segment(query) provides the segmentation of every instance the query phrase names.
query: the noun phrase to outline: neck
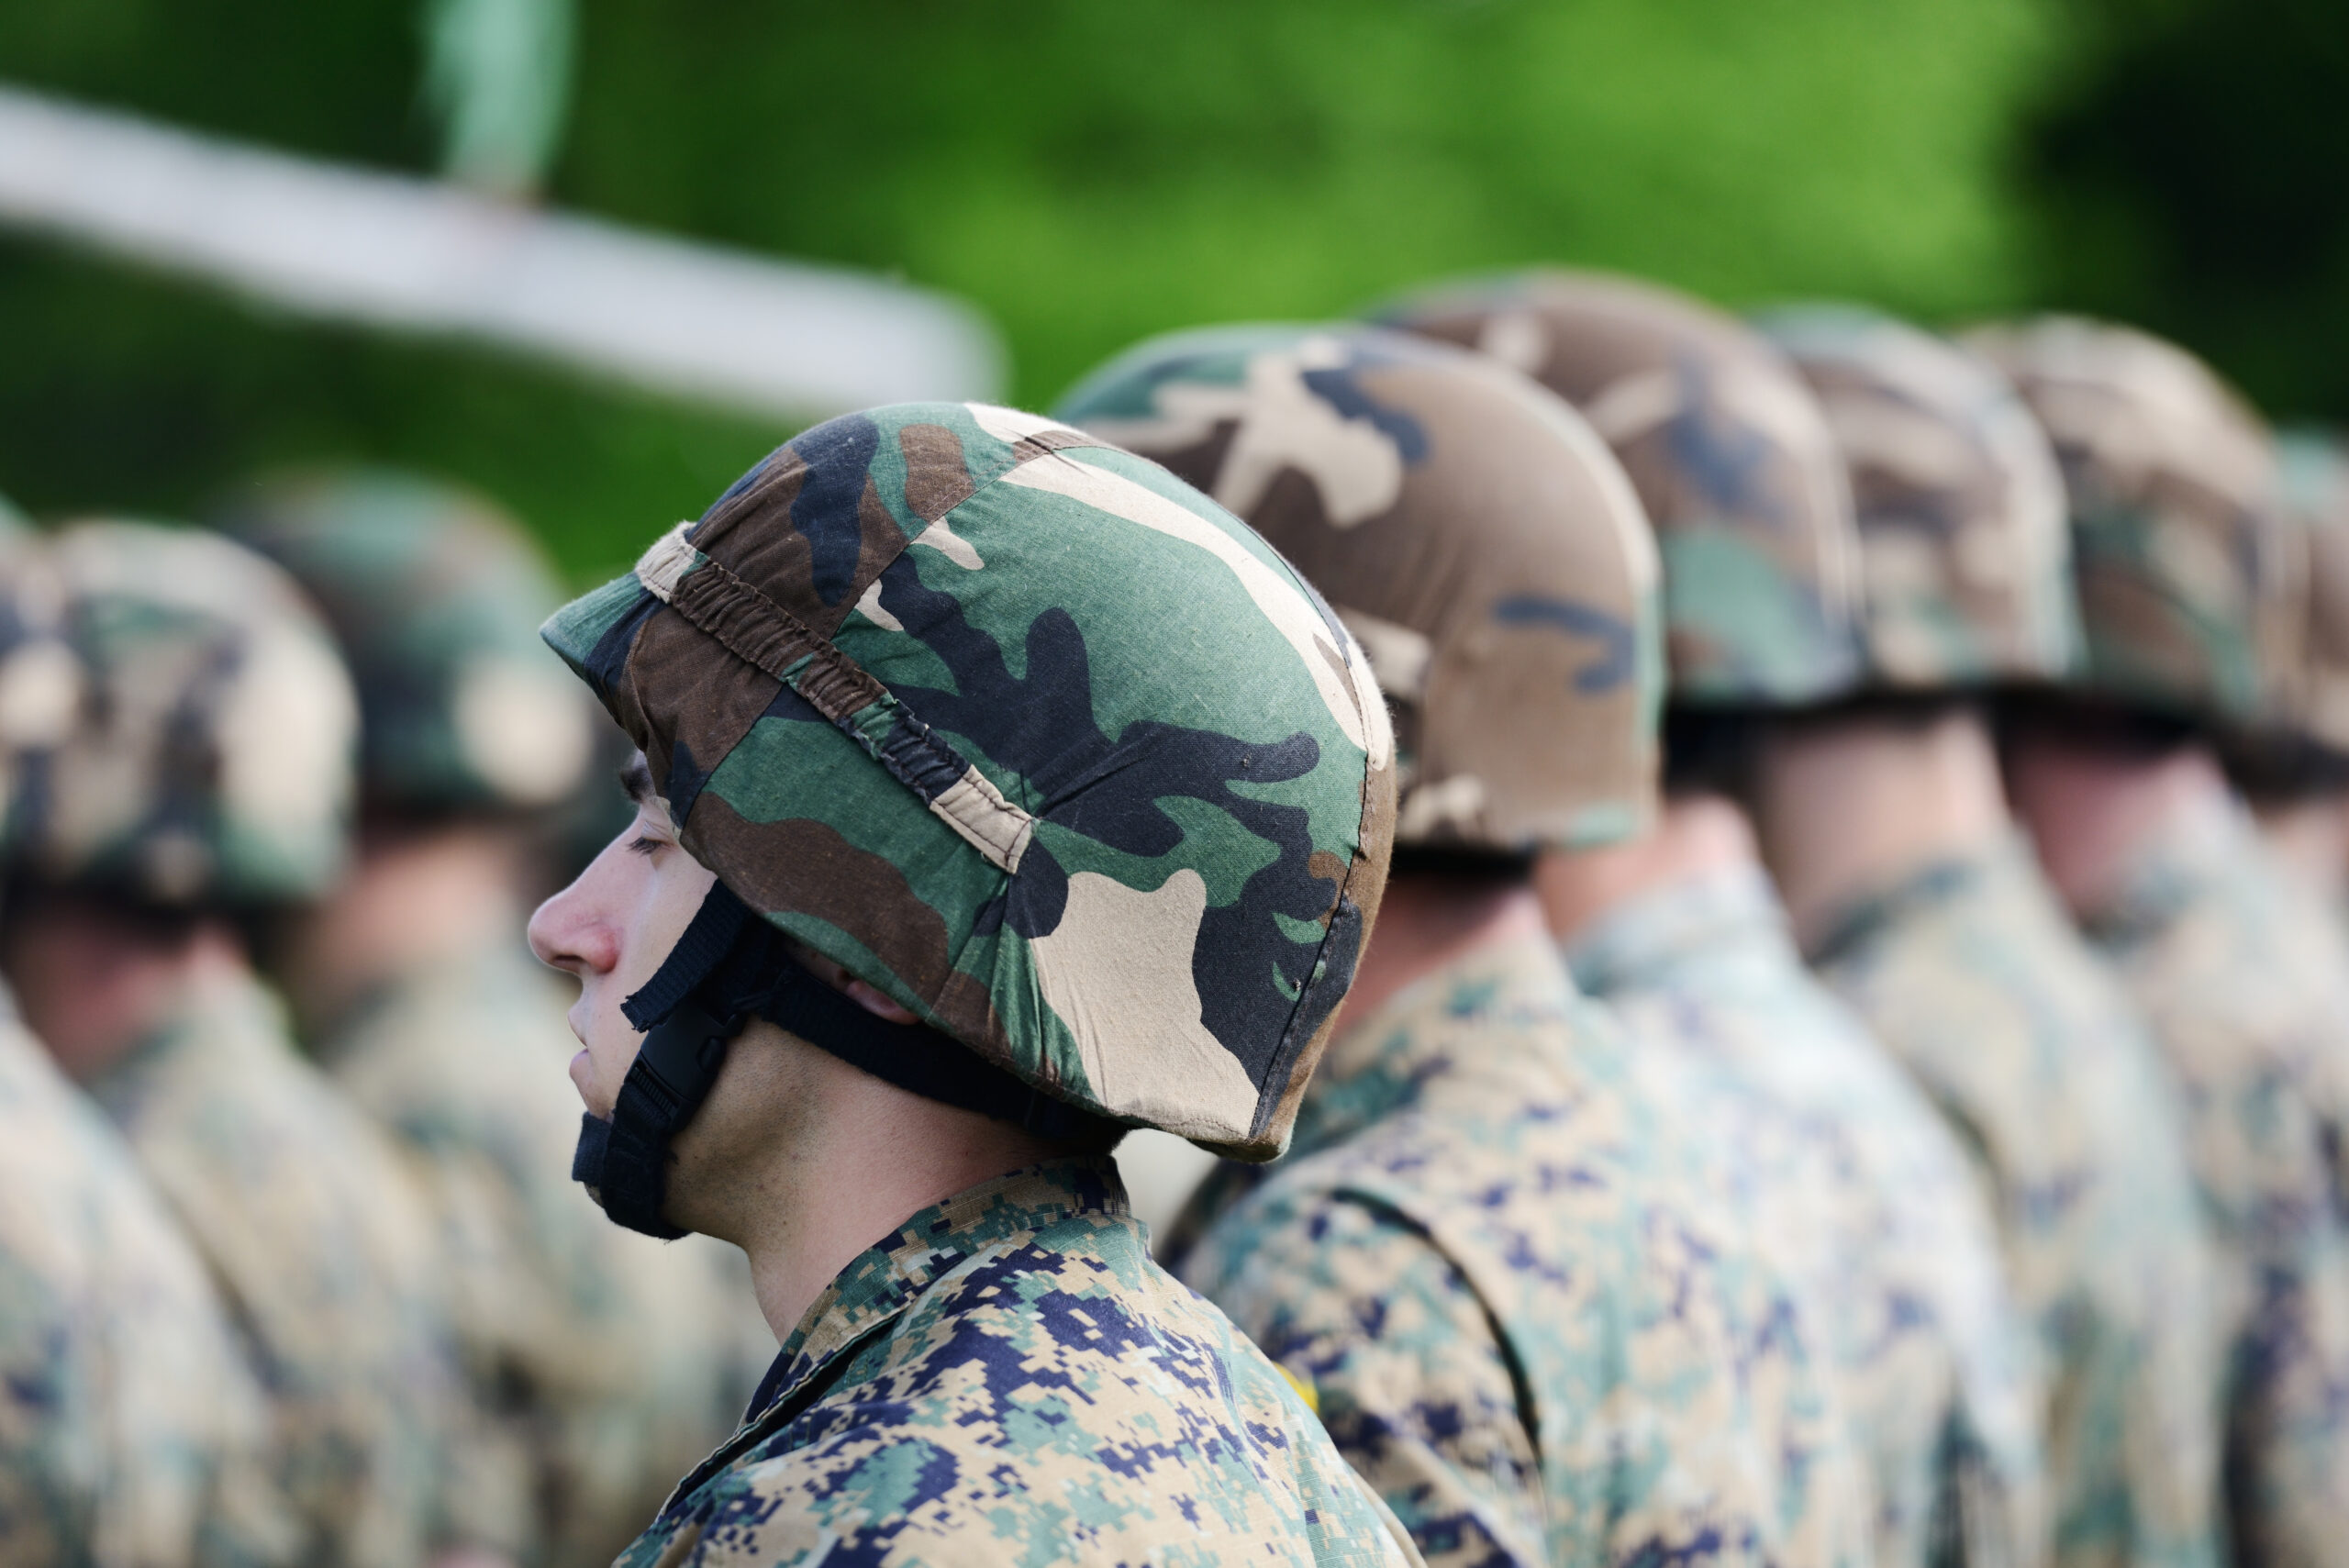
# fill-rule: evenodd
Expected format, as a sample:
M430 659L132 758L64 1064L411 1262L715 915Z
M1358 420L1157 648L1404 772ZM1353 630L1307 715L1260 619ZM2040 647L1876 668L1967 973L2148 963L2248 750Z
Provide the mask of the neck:
M1866 715L1773 727L1759 750L1753 807L1763 852L1798 934L1814 937L1838 912L1943 859L1996 845L2010 828L1993 741L1978 712L1957 707L1921 722Z
M2284 870L2327 905L2337 905L2349 898L2349 799L2334 794L2321 794L2282 804L2260 806L2256 811L2261 831Z
M872 1076L760 1019L738 1036L709 1100L672 1146L676 1158L667 1213L673 1223L732 1242L747 1253L761 1312L780 1343L843 1269L912 1215L989 1180L1072 1151L1008 1124L923 1098Z
M1419 980L1480 949L1543 934L1541 908L1531 888L1520 884L1494 884L1435 875L1408 875L1388 881L1372 934L1330 1036L1334 1039L1377 1012L1389 1000Z
M2189 812L2225 804L2229 787L2210 751L2193 745L2155 756L2066 738L2041 729L2019 738L2008 750L2006 774L2009 793L2052 883L2076 917L2094 915L2109 905L2139 851Z
M212 920L168 940L96 911L68 908L35 918L9 932L4 963L28 1026L69 1076L86 1084L103 1076L169 1024L193 995L209 986L241 982L250 973L242 945L230 929Z
M518 868L505 837L495 828L461 824L379 840L363 847L356 865L339 889L302 920L283 955L284 987L306 1034L318 1032L370 992L389 982L497 943L519 941L522 918L514 890Z
M1535 883L1550 932L1560 941L1571 942L1619 906L1650 892L1756 862L1753 835L1741 810L1724 796L1691 793L1668 799L1651 831L1630 842L1591 850L1544 852L1537 865Z

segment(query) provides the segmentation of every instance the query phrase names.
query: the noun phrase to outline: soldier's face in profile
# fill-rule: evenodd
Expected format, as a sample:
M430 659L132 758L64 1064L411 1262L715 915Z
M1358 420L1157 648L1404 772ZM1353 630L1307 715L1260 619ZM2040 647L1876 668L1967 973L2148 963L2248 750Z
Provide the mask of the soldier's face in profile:
M648 980L669 953L707 895L716 876L679 845L674 826L640 753L622 773L622 783L637 804L637 817L568 887L538 908L528 928L532 950L542 962L577 976L582 993L569 1013L571 1027L584 1049L573 1059L569 1072L589 1111L607 1118L643 1039L620 1011L623 1000Z

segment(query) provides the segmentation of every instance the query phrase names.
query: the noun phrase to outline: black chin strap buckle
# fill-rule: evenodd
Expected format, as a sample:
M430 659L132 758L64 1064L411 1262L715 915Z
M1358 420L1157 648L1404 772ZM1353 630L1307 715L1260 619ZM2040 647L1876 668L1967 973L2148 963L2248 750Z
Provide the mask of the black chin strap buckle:
M589 1118L574 1158L573 1176L594 1189L607 1216L621 1226L666 1240L685 1234L664 1219L669 1144L700 1108L722 1070L729 1043L745 1022L739 1014L720 1018L690 1001L683 1001L649 1031L621 1086L608 1124Z

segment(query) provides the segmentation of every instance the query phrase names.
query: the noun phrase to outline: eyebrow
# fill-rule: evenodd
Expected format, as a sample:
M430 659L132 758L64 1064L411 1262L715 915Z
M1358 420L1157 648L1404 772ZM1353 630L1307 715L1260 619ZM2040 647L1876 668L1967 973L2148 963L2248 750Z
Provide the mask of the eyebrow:
M618 784L629 800L640 807L647 806L658 800L646 759L640 751L618 770Z

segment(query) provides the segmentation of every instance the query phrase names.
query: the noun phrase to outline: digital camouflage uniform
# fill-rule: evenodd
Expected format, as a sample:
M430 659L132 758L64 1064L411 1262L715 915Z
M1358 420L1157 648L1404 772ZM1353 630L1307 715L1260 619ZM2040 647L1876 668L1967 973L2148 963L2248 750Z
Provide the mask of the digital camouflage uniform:
M1872 1476L1876 1561L2037 1562L2045 1528L2032 1370L2005 1285L1983 1195L1930 1105L1800 963L1767 877L1754 865L1650 888L1602 914L1569 951L1578 980L1620 1013L1641 1044L1636 1067L1685 1115L1719 1184L1818 1319L1841 1399ZM1660 539L1673 704L1687 710L1766 714L1833 697L1859 671L1857 542L1841 458L1819 409L1779 353L1744 325L1685 298L1621 280L1554 272L1432 291L1389 312L1397 324L1503 359L1572 401L1608 439L1637 487Z
M1229 1167L1199 1200L1204 1233L1181 1267L1315 1396L1339 1447L1397 1512L1431 1562L1598 1564L1672 1560L1837 1563L1865 1559L1865 1508L1853 1454L1787 1294L1701 1190L1661 1107L1635 1085L1613 1024L1577 996L1553 949L1540 938L1475 949L1347 1028L1306 1099L1297 1148L1258 1184ZM1563 402L1475 356L1364 328L1231 328L1181 334L1141 346L1079 385L1069 416L1162 462L1241 511L1315 584L1365 647L1395 711L1401 780L1397 845L1486 854L1619 840L1642 828L1653 806L1659 660L1653 548L1636 498L1602 444Z
M2151 1027L2183 1102L2191 1164L2217 1226L2231 1351L2222 1473L2235 1560L2243 1564L2338 1562L2349 1539L2349 1237L2331 1157L2344 1131L2327 1098L2322 1062L2349 1038L2338 963L2302 930L2244 813L2210 799L2179 810L2147 839L2098 908L2076 912ZM2254 415L2198 362L2174 347L2121 328L2052 317L1969 338L2013 377L2049 432L2065 472L2087 657L2067 684L2084 694L2189 720L2206 732L2266 722L2282 704L2299 644L2306 542L2277 518L2272 450Z
M685 848L739 899L1008 1075L1081 1110L1264 1159L1282 1148L1383 884L1392 808L1392 744L1375 687L1353 641L1263 541L1164 471L1049 420L983 405L909 404L835 419L795 439L644 554L634 573L558 613L544 632L640 747ZM801 1318L739 1436L691 1475L624 1561L643 1564L797 1562L841 1553L869 1562L1404 1562L1409 1550L1278 1373L1215 1312L1158 1271L1106 1158L1055 1162L983 1184L918 1216L847 1268Z
M432 1209L468 1376L495 1440L474 1455L472 1482L484 1509L509 1514L507 1547L552 1564L607 1563L657 1507L673 1479L727 1433L773 1347L772 1334L726 1263L734 1249L698 1238L676 1250L708 1265L681 1266L654 1241L608 1224L570 1180L579 1103L562 1069L574 1051L560 983L528 955L519 907L451 912L485 935L462 952L413 963L330 1017L311 1020L311 1048L344 1092L396 1140ZM240 494L225 518L239 537L286 568L319 605L351 666L361 706L360 790L368 812L394 831L427 832L441 822L500 824L517 837L580 788L593 746L596 706L537 639L536 626L561 601L550 571L517 524L479 498L398 473L362 471L289 476Z
M2012 1286L2033 1322L2049 1385L2047 1438L2056 1556L2063 1564L2210 1564L2215 1553L2219 1329L2208 1292L2210 1252L2185 1159L2181 1118L2148 1035L2077 935L2023 845L1993 841L1922 864L1837 917L1812 953L1823 974L1907 1065L1975 1156L1993 1194ZM1868 689L1880 692L1956 693L2063 675L2078 647L2062 478L2046 439L2007 382L1952 343L1852 307L1804 307L1763 320L1818 395L1851 474L1860 528Z
M279 1008L241 967L215 965L169 1003L157 1030L90 1085L211 1271L270 1403L277 1474L301 1524L305 1562L413 1564L443 1535L439 1501L451 1388L431 1239L422 1211L387 1145L293 1048ZM143 525L94 522L67 530L49 550L64 592L63 631L86 683L72 728L21 763L19 868L44 884L126 897L148 907L262 907L315 892L340 863L355 717L349 683L321 629L275 568L216 537Z

